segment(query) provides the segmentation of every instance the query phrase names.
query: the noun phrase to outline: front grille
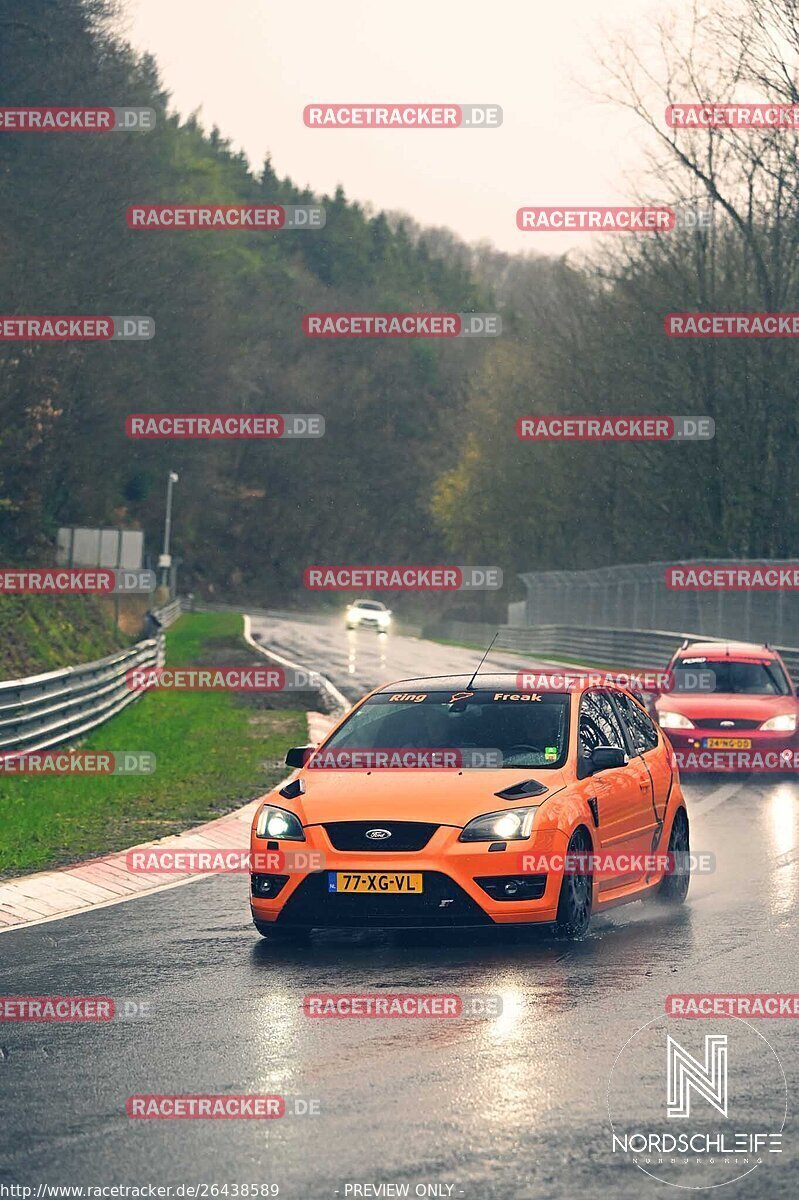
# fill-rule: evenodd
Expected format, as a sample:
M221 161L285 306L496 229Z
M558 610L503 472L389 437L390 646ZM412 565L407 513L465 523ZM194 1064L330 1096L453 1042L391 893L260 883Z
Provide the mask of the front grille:
M695 722L698 727L718 729L743 730L750 730L758 728L761 722L757 720L747 719L719 718L710 718L698 717Z
M328 888L328 871L309 875L289 897L278 919L278 924L293 926L355 928L359 927L396 928L493 925L491 918L448 876L435 872L423 872L423 891L419 894L329 893Z
M424 849L439 826L429 823L398 821L381 821L377 819L372 821L348 821L327 823L323 826L334 848L341 851L396 852L409 852ZM376 830L385 831L391 835L377 838L369 838L366 833Z

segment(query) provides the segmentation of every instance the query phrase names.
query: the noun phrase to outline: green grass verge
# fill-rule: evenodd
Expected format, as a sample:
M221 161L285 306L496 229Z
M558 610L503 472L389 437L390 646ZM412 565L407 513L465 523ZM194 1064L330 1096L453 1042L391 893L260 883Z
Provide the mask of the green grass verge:
M93 596L68 596L0 595L0 679L15 679L101 658L130 643L130 639L114 627L113 608Z
M307 725L304 711L255 708L228 692L163 692L150 693L84 739L82 750L148 750L156 755L156 772L150 776L0 777L0 875L9 875L61 865L173 833L231 811L269 788L287 773L282 761L287 747L307 741ZM243 621L237 613L186 614L167 632L167 663L172 666L239 660L248 648L241 637Z

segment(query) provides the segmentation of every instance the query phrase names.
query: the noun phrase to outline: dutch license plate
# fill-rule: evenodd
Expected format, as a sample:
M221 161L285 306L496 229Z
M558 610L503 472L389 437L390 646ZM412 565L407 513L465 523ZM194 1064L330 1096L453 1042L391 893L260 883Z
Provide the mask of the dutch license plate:
M423 893L423 877L421 873L369 872L332 872L328 873L328 892L351 892L381 894L393 893L412 894Z
M711 749L750 749L752 745L751 739L747 738L734 738L730 737L726 738L720 737L716 738L710 737L705 739L705 747Z

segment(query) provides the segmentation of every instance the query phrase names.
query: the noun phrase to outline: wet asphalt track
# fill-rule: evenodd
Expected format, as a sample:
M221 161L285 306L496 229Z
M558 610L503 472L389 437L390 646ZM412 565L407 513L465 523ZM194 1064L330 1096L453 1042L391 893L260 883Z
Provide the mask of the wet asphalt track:
M217 877L88 914L0 936L0 994L107 995L150 1002L150 1019L101 1025L0 1024L0 1184L278 1184L282 1198L378 1195L380 1191L353 1192L351 1185L424 1184L427 1194L470 1198L677 1196L611 1153L606 1098L609 1072L624 1043L641 1025L662 1013L665 996L673 992L792 992L797 988L799 856L782 866L778 856L799 847L799 787L791 781L752 777L704 779L687 784L694 847L716 853L717 873L693 879L688 905L677 912L636 904L596 920L590 938L574 946L554 941L544 932L516 936L492 932L409 939L371 934L316 935L310 948L283 948L261 941L250 926L245 882L237 877ZM253 630L280 651L326 673L351 697L384 679L465 668L475 662L474 652L330 626L257 619ZM377 991L501 992L505 1006L500 1019L311 1021L302 1014L301 998L308 991ZM320 1115L289 1115L277 1121L129 1121L124 1110L130 1093L274 1093L319 1102ZM784 1152L716 1195L726 1197L794 1197L799 1193L797 1028L792 1020L757 1021L783 1064L790 1093ZM738 1115L766 1104L763 1064L730 1053L731 1091ZM660 1065L641 1061L641 1080L629 1086L630 1111L646 1116L664 1107ZM686 1043L710 1030L714 1022L684 1022ZM512 656L495 655L491 664L515 666Z

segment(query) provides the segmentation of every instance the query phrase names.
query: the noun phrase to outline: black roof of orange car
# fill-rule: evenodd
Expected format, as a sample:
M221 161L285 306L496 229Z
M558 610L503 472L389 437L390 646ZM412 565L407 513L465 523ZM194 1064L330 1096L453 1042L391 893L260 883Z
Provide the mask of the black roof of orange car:
M472 674L452 675L404 679L392 682L377 689L378 693L391 693L411 691L433 691L496 690L517 692L533 690L519 684L519 676L526 672L496 673L482 672L472 681ZM529 668L526 673L532 676L539 675L543 678L554 672ZM560 670L559 674L575 675L588 674L587 669L572 668L565 672Z

